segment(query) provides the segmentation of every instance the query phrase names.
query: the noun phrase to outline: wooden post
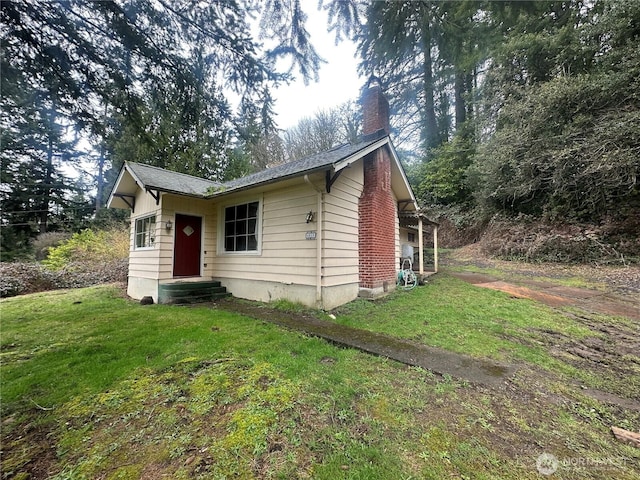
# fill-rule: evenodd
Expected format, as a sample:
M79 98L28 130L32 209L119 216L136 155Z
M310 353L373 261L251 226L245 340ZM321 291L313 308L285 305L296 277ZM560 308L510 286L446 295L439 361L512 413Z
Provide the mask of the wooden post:
M419 260L419 274L422 275L424 274L424 255L423 248L424 250L423 241L423 224L422 219L419 215L418 222L418 238Z
M434 225L433 235L434 237L433 241L434 251L434 272L438 272L438 226Z

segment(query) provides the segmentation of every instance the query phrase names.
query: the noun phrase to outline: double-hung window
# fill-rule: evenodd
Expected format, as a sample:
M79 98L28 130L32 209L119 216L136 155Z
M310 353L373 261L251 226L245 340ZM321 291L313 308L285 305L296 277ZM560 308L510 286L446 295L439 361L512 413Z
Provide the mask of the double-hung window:
M258 242L259 234L258 230L259 226L259 219L260 201L252 201L252 202L228 206L224 207L224 252L258 252L259 248Z
M156 228L156 218L154 215L137 219L135 223L135 249L148 248L152 248L155 242Z

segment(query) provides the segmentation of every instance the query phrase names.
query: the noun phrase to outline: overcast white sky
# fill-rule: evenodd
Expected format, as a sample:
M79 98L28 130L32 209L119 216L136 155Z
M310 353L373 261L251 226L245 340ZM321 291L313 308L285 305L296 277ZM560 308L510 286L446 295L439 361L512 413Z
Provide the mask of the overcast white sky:
M320 56L327 61L320 68L318 82L311 82L307 85L300 79L287 86L283 86L271 92L276 100L275 106L278 128L285 129L295 126L302 117L312 117L317 111L334 107L350 100L356 100L365 81L357 76L357 66L356 49L354 43L344 41L335 46L334 35L327 32L326 12L317 10L317 2L306 1L302 4L308 17L307 26L311 40Z

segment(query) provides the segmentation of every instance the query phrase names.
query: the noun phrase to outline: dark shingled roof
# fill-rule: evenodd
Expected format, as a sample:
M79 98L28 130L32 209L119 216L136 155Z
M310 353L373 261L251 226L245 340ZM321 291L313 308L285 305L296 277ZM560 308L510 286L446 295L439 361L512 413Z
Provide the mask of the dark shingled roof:
M298 160L266 169L262 171L237 179L222 183L212 181L193 176L133 162L127 162L127 166L138 180L148 189L155 189L166 192L202 197L210 197L248 188L288 178L323 170L364 150L388 135L382 130L362 138L357 143L341 145L330 150L323 152Z
M250 187L259 184L267 183L289 177L297 176L324 169L356 154L360 151L365 149L386 136L383 130L363 138L358 143L341 145L330 150L323 152L298 160L277 166L237 179L226 182L222 185L227 191L240 189Z
M194 196L203 196L207 195L207 190L211 188L219 188L223 185L220 183L185 174L175 172L143 164L131 162L127 162L127 166L136 178L148 189L157 189L161 191L184 194Z

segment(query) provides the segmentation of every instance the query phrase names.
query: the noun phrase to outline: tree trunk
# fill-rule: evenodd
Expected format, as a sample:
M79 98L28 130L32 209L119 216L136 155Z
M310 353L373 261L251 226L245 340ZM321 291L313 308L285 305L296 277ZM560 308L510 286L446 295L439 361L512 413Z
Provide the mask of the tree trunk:
M462 125L466 120L466 115L467 111L466 104L464 99L466 90L465 85L465 73L457 69L456 68L454 85L455 97L455 117L456 131L460 131Z
M104 184L104 165L105 161L104 152L104 141L102 141L100 149L100 155L98 161L98 169L96 183L97 181L97 188L96 195L95 206L96 214L103 206Z
M431 51L431 38L429 14L428 13L423 17L422 28L422 39L424 55L423 76L425 103L424 111L425 129L424 137L425 143L425 150L429 151L431 149L438 146L440 142L434 102L434 88L433 71Z
M53 148L54 150L53 136L55 116L52 108L47 113L47 126L48 130L47 141L47 161L45 173L42 186L42 200L39 208L40 217L39 234L46 233L48 228L49 207L51 198L53 170Z

